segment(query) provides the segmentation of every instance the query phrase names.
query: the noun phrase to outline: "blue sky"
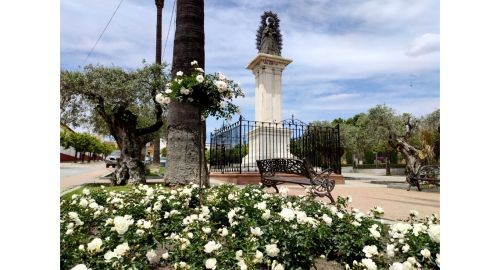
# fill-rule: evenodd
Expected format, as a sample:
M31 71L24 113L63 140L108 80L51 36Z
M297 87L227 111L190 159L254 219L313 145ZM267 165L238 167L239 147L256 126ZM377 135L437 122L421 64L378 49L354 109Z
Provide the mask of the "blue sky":
M253 74L244 68L257 53L255 46L255 36L263 11L272 10L278 14L283 38L282 56L294 60L282 74L283 118L290 118L292 114L305 122L317 120L331 120L338 117L347 118L378 104L386 104L401 113L408 112L418 116L432 112L440 107L439 18L439 1L433 0L406 1L396 0L374 0L368 1L346 0L266 0L229 0L223 1L205 0L205 48L207 73L222 72L230 78L241 83L247 97L237 101L245 118L254 120L254 96L255 88ZM153 63L155 51L155 32L156 8L153 0L125 0L87 63L119 66L132 69L142 66L142 58ZM76 69L83 64L86 56L120 0L61 0L61 69ZM173 0L166 0L163 15L164 43L167 32ZM170 64L172 57L174 28L172 28L163 59ZM222 120L208 119L207 131L211 131L222 124Z

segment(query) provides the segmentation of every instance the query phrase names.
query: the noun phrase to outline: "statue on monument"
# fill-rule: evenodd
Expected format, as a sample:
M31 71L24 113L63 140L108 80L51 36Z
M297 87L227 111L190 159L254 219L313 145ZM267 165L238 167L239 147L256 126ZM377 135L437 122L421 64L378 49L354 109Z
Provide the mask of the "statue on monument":
M279 28L279 20L276 14L270 11L264 13L261 17L261 26L257 32L257 36L256 40L259 53L263 53L281 56L282 38Z

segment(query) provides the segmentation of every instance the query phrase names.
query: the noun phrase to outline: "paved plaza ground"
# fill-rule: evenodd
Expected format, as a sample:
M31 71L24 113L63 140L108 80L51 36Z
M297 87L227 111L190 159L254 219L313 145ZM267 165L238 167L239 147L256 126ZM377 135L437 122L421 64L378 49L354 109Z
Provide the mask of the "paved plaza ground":
M334 197L351 195L353 201L351 206L360 210L366 212L373 206L377 205L383 208L385 212L384 218L393 221L399 220L407 217L410 210L417 210L422 217L434 213L439 214L440 210L440 193L420 192L413 188L410 192L403 189L386 188L388 186L381 184L374 184L370 181L404 182L404 176L382 176L363 174L349 173L345 173L346 180L344 185L336 185L333 193ZM91 164L69 163L61 163L61 176L60 187L62 192L86 183L110 183L108 180L98 178L113 171L113 168L106 168L103 162L89 163ZM304 194L304 189L297 185L287 185L290 195L299 195ZM163 180L159 179L154 180L148 179L148 182L154 182L163 183ZM224 182L212 181L213 186ZM273 188L267 189L269 193L275 193ZM327 197L321 199L327 201Z

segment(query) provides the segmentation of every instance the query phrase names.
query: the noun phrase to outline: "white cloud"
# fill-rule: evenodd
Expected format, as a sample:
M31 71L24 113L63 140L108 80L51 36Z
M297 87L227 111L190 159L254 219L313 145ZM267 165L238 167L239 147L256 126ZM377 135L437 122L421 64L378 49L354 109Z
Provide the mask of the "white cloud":
M439 51L440 47L440 35L438 34L427 33L422 35L415 39L413 43L409 49L407 53L407 55L412 56L420 56L426 54L428 54L434 52Z

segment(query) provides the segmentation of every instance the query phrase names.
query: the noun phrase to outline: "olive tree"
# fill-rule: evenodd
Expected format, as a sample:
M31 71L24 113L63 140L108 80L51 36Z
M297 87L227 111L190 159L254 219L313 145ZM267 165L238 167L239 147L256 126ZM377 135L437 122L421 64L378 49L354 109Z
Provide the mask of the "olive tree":
M88 65L81 71L62 70L60 76L60 82L61 100L60 105L62 121L75 126L80 126L84 125L92 127L95 132L102 134L111 134L121 150L122 155L115 174L114 184L125 184L129 182L135 184L145 182L145 168L141 156L141 151L145 144L155 138L163 123L162 117L163 111L162 106L154 99L159 88L163 89L167 79L162 65L153 64L142 67L136 70L128 71L118 67L109 67Z

